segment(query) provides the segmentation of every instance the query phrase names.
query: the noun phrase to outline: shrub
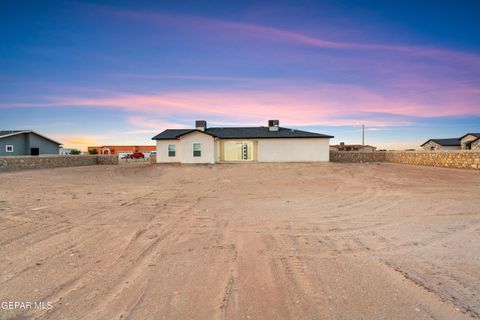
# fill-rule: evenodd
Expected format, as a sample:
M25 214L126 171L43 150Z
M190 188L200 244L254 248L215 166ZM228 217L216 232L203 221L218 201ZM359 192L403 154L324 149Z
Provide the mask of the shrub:
M81 154L81 150L76 149L72 149L70 152L70 155L79 155Z
M98 154L98 153L97 149L92 149L88 151L90 153L88 154L94 155Z

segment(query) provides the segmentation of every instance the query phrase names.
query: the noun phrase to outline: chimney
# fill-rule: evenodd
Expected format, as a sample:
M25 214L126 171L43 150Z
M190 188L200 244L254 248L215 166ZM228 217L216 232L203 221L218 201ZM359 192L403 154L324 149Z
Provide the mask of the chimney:
M279 129L279 120L269 120L268 123L269 131L278 131Z
M204 120L196 120L195 122L195 126L197 130L205 131L205 130L207 127L207 122Z
M346 144L344 142L340 142L340 146L344 146Z

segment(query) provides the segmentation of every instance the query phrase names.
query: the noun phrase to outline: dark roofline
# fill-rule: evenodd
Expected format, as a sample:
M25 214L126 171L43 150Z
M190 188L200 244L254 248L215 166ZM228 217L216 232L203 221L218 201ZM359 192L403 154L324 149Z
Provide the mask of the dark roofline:
M464 135L459 138L460 140L469 135L472 135L478 138L480 138L480 133L468 133ZM474 141L476 141L475 139Z
M435 139L433 138L426 141L426 142L419 146L421 146L422 147L429 142L432 141L442 146L457 146L457 145L444 145L436 141L441 140L458 140L458 146L459 146L461 145L460 138L451 138Z
M193 129L189 131L181 134L177 136L177 139L183 136L193 133L193 132L197 132L209 135L215 138L217 137L217 136L208 132L201 130L197 129Z
M163 137L157 137L167 130L176 130L174 129L169 129L165 130L161 133L153 137L152 140L177 140L181 137L189 134L194 132L198 132L209 135L215 138L226 140L249 139L292 139L299 138L297 139L322 138L334 138L334 136L316 133L308 132L304 133L315 134L311 136L265 136L260 134L256 136L252 136L248 137L238 136L226 137L218 136L208 131L208 130L215 129L219 130L224 129L228 130L235 129L244 129L267 128L261 126L259 127L212 127L207 129L207 131L203 131L198 129L184 129L186 131L172 137L165 138ZM301 131L303 130L292 129L281 127L278 128L295 131Z
M152 140L177 140L181 137L189 134L195 132L199 132L204 134L209 135L215 138L216 136L210 133L197 129L192 129L190 130L186 129L184 130L189 130L180 134L179 134L172 138L157 138L161 133L153 137L152 136ZM169 130L168 128L167 130Z
M25 134L32 133L41 137L54 143L59 145L63 145L63 144L59 142L45 136L36 132L31 130L26 130L20 131L14 132L16 131L10 130L13 132L8 134L2 135L1 134L0 139L12 136L21 134Z

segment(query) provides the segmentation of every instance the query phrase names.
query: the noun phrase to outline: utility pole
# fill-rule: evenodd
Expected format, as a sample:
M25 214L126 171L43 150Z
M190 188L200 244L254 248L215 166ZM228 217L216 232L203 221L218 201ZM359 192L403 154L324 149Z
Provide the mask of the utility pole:
M364 135L365 137L364 130L364 124L362 124L362 151L364 148Z

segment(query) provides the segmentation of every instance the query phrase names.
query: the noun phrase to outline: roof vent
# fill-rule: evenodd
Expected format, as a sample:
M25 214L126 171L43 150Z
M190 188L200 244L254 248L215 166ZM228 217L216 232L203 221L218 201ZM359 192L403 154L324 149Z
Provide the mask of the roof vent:
M269 131L278 131L279 129L279 120L269 120L268 123Z
M204 120L196 120L195 122L195 126L197 130L205 131L207 127L207 122Z

